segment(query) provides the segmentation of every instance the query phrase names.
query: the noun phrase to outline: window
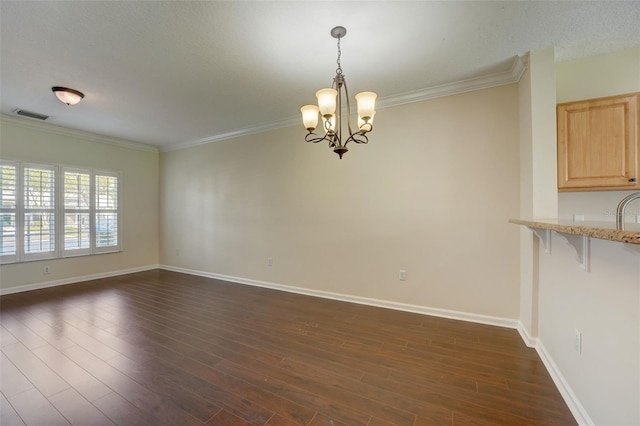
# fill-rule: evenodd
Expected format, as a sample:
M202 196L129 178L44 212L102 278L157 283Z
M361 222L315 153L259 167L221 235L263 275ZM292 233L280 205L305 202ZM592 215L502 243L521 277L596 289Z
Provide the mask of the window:
M64 174L64 250L66 255L77 255L90 253L91 245L91 175L90 171L74 170L65 169Z
M23 239L23 248L24 260L31 260L55 257L56 244L55 237L56 222L55 213L55 168L50 166L24 165L22 171L23 193L23 232L21 232Z
M17 190L16 167L15 163L5 162L0 165L0 213L1 223L0 246L0 257L9 261L15 261L17 250L16 227L16 196Z
M118 173L49 165L2 161L0 165L0 219L2 227L0 238L0 262L7 263L121 251L120 226L121 222L120 195L121 180Z
M95 193L96 249L99 251L117 245L118 237L118 177L114 175L98 174L95 177Z

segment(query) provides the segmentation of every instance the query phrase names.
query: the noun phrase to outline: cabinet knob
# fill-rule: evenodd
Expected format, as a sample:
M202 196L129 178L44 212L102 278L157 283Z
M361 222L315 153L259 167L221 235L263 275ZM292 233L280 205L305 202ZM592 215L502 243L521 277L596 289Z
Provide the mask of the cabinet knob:
M638 180L635 178L631 178L627 181L631 182L635 182Z

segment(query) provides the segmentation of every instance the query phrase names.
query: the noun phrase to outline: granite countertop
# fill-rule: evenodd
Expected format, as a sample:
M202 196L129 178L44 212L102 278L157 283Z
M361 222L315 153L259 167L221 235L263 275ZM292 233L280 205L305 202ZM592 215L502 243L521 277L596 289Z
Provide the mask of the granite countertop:
M558 232L569 234L582 235L600 239L640 245L640 224L626 223L623 230L617 228L615 222L600 222L590 221L576 222L568 220L548 219L512 219L508 221L512 223L540 229L549 229Z

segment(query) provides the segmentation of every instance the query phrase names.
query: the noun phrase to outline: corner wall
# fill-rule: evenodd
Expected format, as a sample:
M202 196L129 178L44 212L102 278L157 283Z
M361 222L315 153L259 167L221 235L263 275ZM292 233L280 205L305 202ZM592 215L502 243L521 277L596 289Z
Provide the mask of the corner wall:
M125 142L120 146L99 142L92 136L83 137L82 132L61 132L48 130L46 125L33 126L21 119L3 117L0 129L1 147L0 156L7 159L95 168L123 172L123 252L107 254L84 256L0 265L1 279L0 290L3 294L51 285L56 285L75 281L79 279L96 277L157 266L158 262L159 153L151 148L146 150L127 148ZM43 274L43 265L49 266L50 274Z
M519 83L520 161L520 218L553 218L557 216L557 160L555 130L556 125L555 108L555 85L554 48L530 51L528 68ZM522 332L527 343L531 345L538 332L538 290L539 284L538 269L539 265L538 252L538 242L527 228L520 227L520 320L523 328Z
M324 144L306 144L302 126L277 130L161 154L161 263L171 267L324 292L395 303L511 319L518 319L518 228L507 223L509 218L517 216L519 184L518 157L518 87L514 84L505 86L380 110L368 145L352 145L342 161ZM399 281L399 269L407 270L407 281Z
M588 273L579 267L572 248L557 234L553 232L550 254L538 249L538 330L537 349L560 384L561 391L579 421L584 424L635 425L640 422L640 247L595 239L590 239L591 269ZM556 65L558 102L640 91L640 48ZM558 194L559 218L571 219L573 213L584 214L587 220L614 220L614 216L606 213L614 210L617 204L629 191L595 191L589 192ZM575 350L575 330L582 334L582 354Z

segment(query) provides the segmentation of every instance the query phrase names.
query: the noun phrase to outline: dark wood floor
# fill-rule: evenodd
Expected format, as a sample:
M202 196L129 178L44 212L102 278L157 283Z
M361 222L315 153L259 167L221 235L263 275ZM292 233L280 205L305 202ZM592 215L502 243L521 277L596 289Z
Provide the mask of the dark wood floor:
M158 270L0 297L2 425L24 424L125 425L296 425L493 425L576 424L535 351L525 346L513 330L310 297Z

